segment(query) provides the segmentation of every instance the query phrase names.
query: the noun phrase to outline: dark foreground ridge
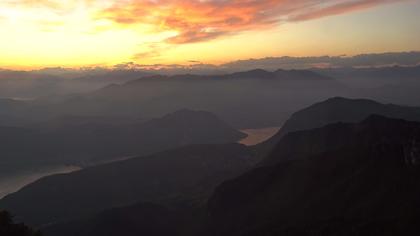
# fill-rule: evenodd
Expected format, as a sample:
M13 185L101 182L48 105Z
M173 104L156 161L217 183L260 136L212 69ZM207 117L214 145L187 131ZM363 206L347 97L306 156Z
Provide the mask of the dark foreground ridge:
M411 235L420 233L420 227L415 223L420 215L420 186L418 182L420 175L420 123L396 120L374 115L358 124L338 123L314 130L292 133L281 140L268 159L279 159L277 163L255 169L233 180L225 182L218 188L208 204L208 227L206 231L211 235ZM291 145L291 149L284 149L284 142Z
M0 235L5 236L41 236L41 235L40 231L36 231L30 228L24 224L22 223L18 224L13 222L13 218L12 215L8 212L4 211L0 211Z

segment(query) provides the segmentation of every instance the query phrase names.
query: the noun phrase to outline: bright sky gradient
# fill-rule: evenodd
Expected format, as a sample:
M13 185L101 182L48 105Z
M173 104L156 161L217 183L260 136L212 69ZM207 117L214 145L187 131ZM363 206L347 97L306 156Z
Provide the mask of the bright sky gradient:
M170 0L0 0L0 68L33 68L58 66L71 67L94 66L109 66L121 63L132 62L140 64L186 64L199 62L216 64L240 59L276 56L308 56L333 55L399 51L420 51L420 0Z

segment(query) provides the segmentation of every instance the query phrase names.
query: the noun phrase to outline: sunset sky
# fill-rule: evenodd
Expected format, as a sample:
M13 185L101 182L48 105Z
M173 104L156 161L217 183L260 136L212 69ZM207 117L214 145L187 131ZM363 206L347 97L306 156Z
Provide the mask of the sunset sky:
M400 51L420 51L420 0L223 0L50 0L0 0L0 67L21 69L58 66L69 67L98 66L109 66L121 63L132 62L145 65L160 64L222 63L234 60L275 56L307 56L334 55Z

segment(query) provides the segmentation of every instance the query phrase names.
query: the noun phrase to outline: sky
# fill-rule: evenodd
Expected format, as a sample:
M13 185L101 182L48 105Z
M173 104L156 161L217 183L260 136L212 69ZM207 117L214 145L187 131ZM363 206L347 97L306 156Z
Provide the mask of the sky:
M0 68L25 69L48 67L76 67L109 66L130 62L153 66L179 64L222 64L230 61L257 58L285 56L332 56L405 51L420 51L420 0L225 0L20 0L0 0Z

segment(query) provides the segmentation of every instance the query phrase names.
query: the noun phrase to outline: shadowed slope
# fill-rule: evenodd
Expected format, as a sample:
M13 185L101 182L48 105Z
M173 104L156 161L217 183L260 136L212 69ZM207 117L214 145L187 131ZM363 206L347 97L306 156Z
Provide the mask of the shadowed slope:
M420 229L411 221L420 215L420 187L417 182L420 177L420 123L394 120L376 116L372 116L359 124L334 124L318 129L293 133L283 138L268 159L279 159L275 165L257 168L233 180L226 182L218 187L209 204L209 227L207 231L212 235L370 235L375 232L380 234L394 229L401 233L406 233L413 229L418 233ZM304 151L284 152L281 146L291 135L296 136L295 141L308 141L306 146L295 145ZM330 135L341 140L335 143L330 139L325 140L324 146L314 148L310 142ZM388 235L402 235L397 233Z
M260 152L260 156L264 156L270 153L272 149L279 141L283 137L289 133L295 131L317 128L337 122L359 122L373 114L385 116L391 118L396 118L414 121L420 121L420 108L416 107L401 106L390 104L382 104L371 100L363 99L350 99L339 97L334 97L319 103L314 104L293 114L285 123L277 134L265 142L256 146L257 150ZM332 135L330 141L335 141L332 139L339 139L343 138ZM301 145L307 145L302 143ZM323 141L324 139L318 140Z

